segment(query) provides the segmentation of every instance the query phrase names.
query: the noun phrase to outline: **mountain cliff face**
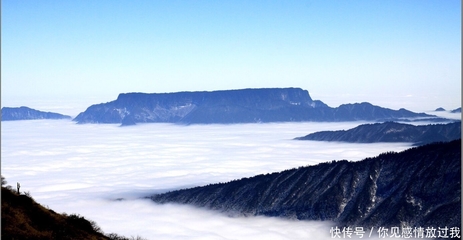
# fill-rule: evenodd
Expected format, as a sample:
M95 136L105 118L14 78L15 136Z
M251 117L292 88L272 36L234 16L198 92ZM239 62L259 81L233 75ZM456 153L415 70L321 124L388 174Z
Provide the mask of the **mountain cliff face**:
M461 138L461 121L445 124L434 124L418 126L393 122L378 123L361 125L352 129L336 131L326 131L316 132L302 137L294 138L298 140L337 141L360 143L387 142L411 142L420 145L438 141L449 141Z
M369 158L358 162L336 161L269 174L236 180L228 183L215 184L189 189L175 191L152 196L152 200L159 203L173 202L183 204L189 204L239 215L258 215L275 216L308 220L330 220L342 225L374 227L401 226L406 225L410 226L459 227L461 222L461 140L457 140L447 143L436 143L414 148L398 153L385 153L373 158Z
M1 110L1 115L2 113L1 119L2 121L21 120L47 119L70 119L71 117L57 113L40 111L26 107L23 106L18 108L3 107Z
M311 121L341 121L390 119L420 117L433 117L423 113L419 114L402 109L397 111L379 107L366 103L343 105L337 108L332 108L320 101L312 99L307 91L299 88L272 88L270 89L250 89L202 92L154 93L150 94L142 93L134 93L120 94L115 101L90 106L86 111L79 114L74 120L80 123L122 123L122 125L129 125L146 122L166 122L187 124L198 123L239 123L262 122Z

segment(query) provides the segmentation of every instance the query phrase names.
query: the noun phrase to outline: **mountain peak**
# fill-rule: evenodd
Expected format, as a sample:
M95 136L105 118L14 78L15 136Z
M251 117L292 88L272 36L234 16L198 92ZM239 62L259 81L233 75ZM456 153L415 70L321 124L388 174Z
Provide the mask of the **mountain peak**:
M45 112L33 109L25 106L20 106L22 107L3 107L1 110L1 121L24 120L47 119L70 119L71 117L66 115L58 114L60 113L49 112Z
M246 89L210 91L163 93L121 93L116 100L103 104L92 105L84 112L79 114L74 120L80 123L120 123L129 115L124 124L130 124L144 122L165 122L187 124L198 124L219 123L225 124L234 123L273 122L327 121L378 120L402 118L407 117L432 117L431 115L419 114L408 111L396 111L376 106L366 102L353 104L344 104L337 108L331 108L321 101L312 99L308 91L300 88L250 88Z

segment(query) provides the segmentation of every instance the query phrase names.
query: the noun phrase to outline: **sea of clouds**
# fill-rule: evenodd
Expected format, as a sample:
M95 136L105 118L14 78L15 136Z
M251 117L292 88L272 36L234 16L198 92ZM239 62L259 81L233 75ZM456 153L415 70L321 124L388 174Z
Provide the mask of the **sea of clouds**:
M139 236L149 239L330 239L330 229L334 224L327 222L305 221L265 217L230 217L222 213L188 206L171 204L159 205L142 197L171 190L231 180L334 160L346 159L356 161L388 151L401 151L411 147L406 143L383 143L361 144L291 140L316 131L349 129L366 122L320 123L286 123L214 125L139 124L135 126L124 127L114 124L76 124L69 120L2 121L1 136L2 176L6 177L9 185L16 187L16 182L21 183L21 192L29 192L36 201L58 212L77 213L96 222L105 233L115 233L127 236Z

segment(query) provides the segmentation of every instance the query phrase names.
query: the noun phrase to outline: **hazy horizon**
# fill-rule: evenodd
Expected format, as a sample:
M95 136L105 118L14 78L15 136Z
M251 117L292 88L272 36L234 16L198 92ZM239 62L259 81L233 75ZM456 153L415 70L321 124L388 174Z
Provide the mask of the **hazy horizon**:
M53 96L32 98L18 97L2 98L0 102L1 107L15 107L26 106L38 110L55 112L73 117L76 117L79 113L83 112L92 105L109 102L116 100L119 94L114 95L88 96L81 97L73 96L55 97ZM461 105L439 105L432 103L428 103L423 107L422 103L405 102L400 99L395 99L397 100L386 102L369 102L372 104L378 106L395 110L402 108L418 113L425 112L445 117L445 112L433 112L436 108L443 107L447 112L461 107ZM367 101L349 101L349 99L345 99L346 102L342 102L344 98L340 98L335 96L325 96L326 99L312 95L309 89L309 94L313 100L319 100L331 107L337 107L342 104L348 104L364 102ZM451 113L449 116L454 118Z
M114 100L120 92L156 92L205 91L252 88L297 87L308 90L312 97L334 107L344 103L367 102L389 108L404 108L414 111L426 111L441 107L453 109L461 106L461 1L453 0L370 1L366 0L352 1L225 1L100 1L96 2L74 1L20 1L4 0L2 4L1 97L7 107L11 98L32 100L48 98L58 101L73 102L83 98L95 97L100 101Z

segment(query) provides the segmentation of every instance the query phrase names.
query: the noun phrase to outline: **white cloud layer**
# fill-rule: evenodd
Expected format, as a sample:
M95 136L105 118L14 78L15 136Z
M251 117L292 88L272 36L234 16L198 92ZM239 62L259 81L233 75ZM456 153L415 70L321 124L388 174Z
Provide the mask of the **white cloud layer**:
M113 232L127 236L140 236L151 239L330 239L329 230L332 224L325 222L299 221L265 217L229 217L221 213L179 205L159 205L140 197L175 189L226 181L328 161L345 159L357 161L387 151L400 151L408 148L411 144L395 143L356 144L331 142L297 141L291 139L317 131L347 129L354 127L365 122L331 123L288 123L217 125L196 125L186 126L170 124L141 124L129 127L120 127L116 125L79 125L67 120L37 120L2 122L1 137L2 174L12 186L21 183L21 191L29 192L40 203L58 212L77 213L97 222L105 233Z

